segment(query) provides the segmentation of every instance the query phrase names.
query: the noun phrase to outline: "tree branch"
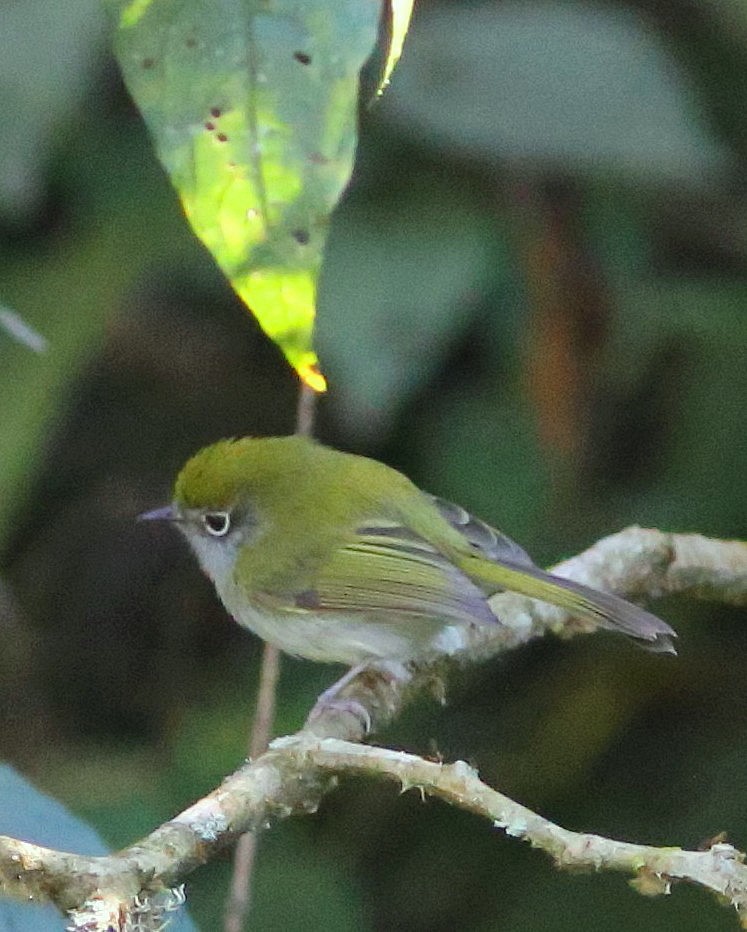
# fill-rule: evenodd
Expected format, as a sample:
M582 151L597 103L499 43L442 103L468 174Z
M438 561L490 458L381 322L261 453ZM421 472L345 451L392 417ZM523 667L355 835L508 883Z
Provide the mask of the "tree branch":
M669 879L689 879L729 899L744 917L747 900L747 872L740 854L728 845L715 845L707 852L658 849L567 832L485 786L464 763L443 767L412 756L348 743L362 741L365 727L357 715L333 706L313 717L295 737L277 740L267 752L229 776L220 787L131 847L107 858L85 858L0 836L0 893L26 898L50 900L72 915L74 929L123 928L124 919L140 913L152 909L150 901L235 840L242 832L264 828L275 819L314 810L339 773L362 772L394 778L407 785L418 785L458 806L479 813L552 855L559 864L637 872L640 892L667 892ZM554 569L560 574L632 597L680 593L742 605L747 604L747 544L631 528L604 540ZM505 592L491 601L502 623L486 635L484 628L475 631L470 645L456 660L476 660L496 654L550 631L567 636L593 629L551 606ZM454 659L442 658L427 664L412 664L399 670L364 669L338 695L365 709L375 731L392 719L415 692L442 676Z
M693 534L676 534L633 526L601 540L584 552L553 567L552 572L605 591L611 591L633 600L679 594L740 606L747 606L747 543L740 541L724 541ZM549 631L566 637L595 630L593 622L577 618L554 606L510 593L503 593L491 599L491 605L509 630L485 638L485 647L474 645L482 656L490 656L510 646L514 647Z
M415 788L423 794L433 795L459 808L490 820L495 827L548 853L560 868L616 871L635 875L632 886L645 895L670 894L672 880L686 880L703 887L734 906L743 924L747 925L747 867L744 863L745 855L729 844L717 841L706 850L692 851L674 847L661 848L619 841L593 834L568 831L484 784L474 769L461 760L449 765L424 760L412 754L331 739L310 743L306 740L291 737L276 740L271 747L285 749L304 758L310 766L343 775L379 776L398 782L404 791Z

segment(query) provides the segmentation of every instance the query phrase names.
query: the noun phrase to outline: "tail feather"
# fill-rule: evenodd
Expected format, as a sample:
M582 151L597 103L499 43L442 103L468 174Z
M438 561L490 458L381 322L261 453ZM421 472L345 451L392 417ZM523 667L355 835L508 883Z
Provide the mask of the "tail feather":
M478 560L480 567L476 574L472 566L470 575L486 582L494 583L497 588L510 590L555 605L572 613L591 620L603 627L619 631L643 643L646 648L655 652L677 654L672 640L678 635L671 627L652 613L613 594L596 590L572 580L550 574L533 565L513 564L507 561L493 562Z

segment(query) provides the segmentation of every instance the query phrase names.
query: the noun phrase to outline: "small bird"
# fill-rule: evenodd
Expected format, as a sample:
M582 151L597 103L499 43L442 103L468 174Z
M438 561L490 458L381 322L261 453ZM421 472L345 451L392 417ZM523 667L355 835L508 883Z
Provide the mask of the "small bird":
M471 628L500 624L488 601L497 592L508 590L548 602L604 627L618 630L656 651L674 652L672 628L654 615L620 598L553 575L537 567L521 547L460 507L424 493L401 473L373 459L337 451L300 436L224 440L202 449L187 462L176 479L172 505L140 515L143 520L169 520L183 533L226 608L237 622L286 652L313 660L358 666L381 661L404 662L459 650Z

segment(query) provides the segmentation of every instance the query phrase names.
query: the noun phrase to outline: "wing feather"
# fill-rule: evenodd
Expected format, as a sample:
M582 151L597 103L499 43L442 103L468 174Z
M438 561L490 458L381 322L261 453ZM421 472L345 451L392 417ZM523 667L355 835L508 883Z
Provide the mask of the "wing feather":
M501 568L503 579L499 581L507 588L547 601L589 618L606 627L612 628L643 641L648 650L676 653L671 640L677 635L671 627L656 616L642 608L612 594L595 590L574 581L553 575L540 569L523 549L510 538L470 514L459 506L431 496L434 505L453 528L459 531L477 554ZM491 576L497 581L500 574L486 572L488 568L485 564L477 564L484 568L479 577L487 583ZM492 592L502 591L496 584Z
M495 623L496 619L488 606L485 593L431 545L408 530L395 525L383 524L362 527L350 543L338 549L318 574L313 589L296 595L295 604L297 608L317 611L410 616L457 624Z
M346 544L335 550L331 558L314 573L313 589L282 595L265 596L279 609L293 612L336 613L387 627L409 622L412 638L418 628L424 638L438 626L499 623L489 606L489 597L505 588L560 606L645 642L650 649L672 651L671 638L676 635L666 623L648 612L609 593L598 592L573 581L554 576L541 570L518 544L458 506L428 496L446 522L463 537L475 557L473 572L463 569L416 532L392 520L367 521Z
M520 566L537 567L534 562L524 549L509 537L471 514L460 506L429 494L430 499L444 519L467 540L470 545L484 557L493 562L509 562Z

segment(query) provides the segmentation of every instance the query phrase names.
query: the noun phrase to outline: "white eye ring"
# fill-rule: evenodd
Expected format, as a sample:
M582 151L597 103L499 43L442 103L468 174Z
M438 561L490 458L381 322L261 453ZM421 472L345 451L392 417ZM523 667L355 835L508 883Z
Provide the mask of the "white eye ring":
M202 523L205 530L210 536L217 537L223 537L231 530L231 513L223 511L212 511L202 514Z

